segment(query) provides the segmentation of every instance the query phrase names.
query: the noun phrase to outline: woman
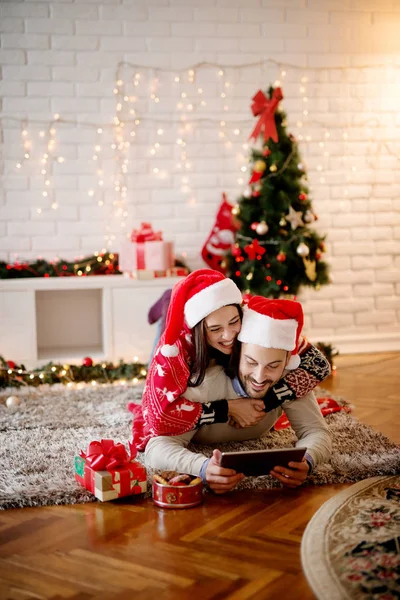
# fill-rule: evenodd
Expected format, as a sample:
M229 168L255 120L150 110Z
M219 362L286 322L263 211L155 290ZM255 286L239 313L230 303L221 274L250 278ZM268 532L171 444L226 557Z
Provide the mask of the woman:
M304 340L299 346L300 366L269 390L264 401L221 400L206 404L188 401L185 397L186 388L199 386L203 382L206 369L214 362L228 367L231 354L237 350L236 340L241 326L241 292L233 282L217 271L202 269L193 272L174 287L168 312L166 328L151 362L145 385L141 406L130 406L134 414L133 439L139 450L144 450L149 439L163 435L179 435L207 424L228 422L229 417L244 426L252 421L263 418L265 414L260 409L268 412L286 400L304 396L330 373L329 363L317 349Z

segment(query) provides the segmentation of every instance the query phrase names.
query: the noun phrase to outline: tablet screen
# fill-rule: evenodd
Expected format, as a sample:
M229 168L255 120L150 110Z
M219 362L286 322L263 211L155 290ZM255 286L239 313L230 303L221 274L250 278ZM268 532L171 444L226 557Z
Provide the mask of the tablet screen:
M247 476L251 476L267 475L276 466L288 467L288 463L292 461L297 462L301 462L307 448L285 448L287 449L265 450L244 451L234 452L222 452L221 467L234 469L238 473L242 473Z

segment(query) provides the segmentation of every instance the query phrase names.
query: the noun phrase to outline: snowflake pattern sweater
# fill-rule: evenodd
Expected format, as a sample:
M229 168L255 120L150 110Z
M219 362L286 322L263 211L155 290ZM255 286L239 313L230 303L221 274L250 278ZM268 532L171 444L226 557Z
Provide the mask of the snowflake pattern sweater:
M139 450L144 450L150 438L157 436L181 435L201 425L222 420L215 417L215 410L212 411L213 417L210 421L210 406L190 401L184 397L190 376L190 365L193 361L194 349L191 332L186 326L176 343L180 352L175 357L166 357L159 351L164 342L164 334L157 348L148 372L141 405L129 405L134 415L133 426L133 440ZM296 370L290 372L269 390L264 400L266 413L286 401L302 397L312 390L330 374L330 365L322 353L304 338L299 345L300 365ZM225 406L225 417L221 422L227 422L227 403L225 399L208 404L215 406L223 402ZM202 423L203 410L206 415Z

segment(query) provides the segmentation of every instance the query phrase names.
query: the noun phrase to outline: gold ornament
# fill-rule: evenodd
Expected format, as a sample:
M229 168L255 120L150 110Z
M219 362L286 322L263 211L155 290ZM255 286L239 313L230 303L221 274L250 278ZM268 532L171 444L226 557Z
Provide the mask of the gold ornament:
M277 170L277 166L274 164L272 164L269 168L270 171L272 172L276 172Z
M253 274L251 271L246 277L247 280L250 281L253 279Z
M281 218L280 222L279 220L279 224L282 228L283 227L286 225L286 221L285 218Z
M227 265L225 260L222 260L220 265L221 267L221 268L225 269Z
M232 211L231 209L232 215L238 215L240 213L240 209L239 205L236 204L232 209Z
M317 276L316 271L316 262L312 261L307 258L303 257L303 263L304 265L307 278L312 282L316 281Z
M253 171L257 173L263 173L265 170L267 165L266 164L263 160L257 160L254 164Z

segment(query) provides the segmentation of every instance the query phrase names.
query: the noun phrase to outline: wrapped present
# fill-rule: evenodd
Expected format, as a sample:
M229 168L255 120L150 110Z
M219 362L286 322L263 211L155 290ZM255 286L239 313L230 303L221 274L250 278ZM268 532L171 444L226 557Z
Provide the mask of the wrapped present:
M100 441L94 441L89 444L86 454L82 450L79 455L75 457L75 479L101 501L111 500L125 496L144 493L147 489L147 478L145 466L134 460L136 453L135 447L129 442L130 453L128 453L124 445L120 443L115 444L113 440L104 439Z
M119 255L119 270L130 273L137 270L164 271L174 265L174 247L173 242L163 241L161 232L154 232L150 223L142 223L140 229L134 229L131 234L130 240L122 240Z
M134 279L147 280L162 277L166 277L167 275L167 271L165 270L152 270L144 269L142 270L138 269L140 270L135 270L130 272L130 277Z
M166 275L168 277L184 277L188 275L189 271L187 268L183 267L173 267L168 269L167 268Z

